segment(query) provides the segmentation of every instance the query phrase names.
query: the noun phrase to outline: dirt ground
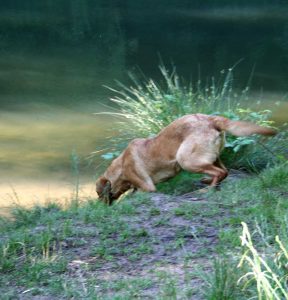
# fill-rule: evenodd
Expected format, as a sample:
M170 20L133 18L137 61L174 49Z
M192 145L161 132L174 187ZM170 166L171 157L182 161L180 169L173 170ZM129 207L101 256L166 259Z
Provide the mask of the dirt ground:
M103 291L100 284L121 280L130 281L136 278L144 280L148 278L157 284L151 284L141 291L141 298L148 298L152 299L161 293L161 286L164 283L159 282L159 274L165 274L177 281L175 289L183 291L187 289L187 279L195 270L195 265L202 268L209 268L212 262L212 258L215 253L215 247L217 240L218 229L215 226L215 220L208 217L194 216L192 220L185 217L185 211L177 210L180 206L191 205L192 202L198 202L202 204L208 204L204 197L196 197L192 194L188 195L171 197L163 194L155 194L150 198L153 205L153 210L146 205L138 207L139 213L135 216L129 216L125 221L137 231L142 232L143 238L149 239L148 244L150 249L135 260L126 255L117 255L117 259L109 260L102 259L96 256L93 257L89 255L90 249L90 245L97 245L98 241L98 237L93 237L91 241L85 240L85 244L89 245L88 249L81 247L72 249L68 249L70 245L66 245L71 260L68 265L68 275L83 281L84 290L87 277L97 278L98 284L98 293L104 293L107 298L107 290ZM198 289L202 281L196 276L189 279L191 289L194 285L193 300L202 299ZM133 240L127 239L121 247L129 247L130 249L137 246ZM110 297L113 297L114 290L112 288ZM88 266L94 266L92 271ZM90 231L96 230L91 226Z
M52 225L52 231L57 234L65 231L69 232L57 242L55 259L64 258L67 263L65 270L58 275L64 290L59 293L64 296L60 298L40 283L38 292L33 296L34 288L30 290L25 287L15 286L20 299L26 300L31 299L43 300L66 299L183 299L205 300L204 291L208 283L202 278L201 273L211 273L213 269L214 258L218 256L218 248L219 235L228 225L227 220L231 217L231 213L217 200L195 191L180 195L169 195L161 193L143 193L123 200L124 207L117 204L108 209L95 221L75 214ZM44 225L38 225L32 229L33 236L47 229ZM230 173L227 183L242 177L242 173ZM58 281L57 276L52 282ZM69 229L64 227L69 223ZM122 209L122 213L117 212Z

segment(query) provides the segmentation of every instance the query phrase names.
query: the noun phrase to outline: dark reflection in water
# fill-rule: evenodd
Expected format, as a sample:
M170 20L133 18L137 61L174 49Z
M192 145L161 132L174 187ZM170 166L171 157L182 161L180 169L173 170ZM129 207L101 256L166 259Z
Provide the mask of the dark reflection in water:
M234 71L234 87L243 88L252 75L251 88L256 100L261 93L264 103L261 107L274 108L274 118L281 122L287 120L288 60L288 4L280 0L271 2L256 0L247 1L183 0L136 1L132 0L85 0L39 1L1 0L0 7L0 174L2 184L2 196L12 190L8 183L23 187L23 181L36 180L49 183L56 190L55 182L69 181L71 154L74 149L82 159L97 147L103 147L106 136L112 133L106 129L114 127L112 120L91 114L104 109L101 104L107 104L110 93L102 85L114 85L114 79L127 82L127 71L139 66L149 78L159 79L159 55L168 65L172 61L177 67L178 73L187 79L196 81L200 78L204 82L241 60ZM90 176L95 170L93 166L81 172ZM281 100L281 106L274 106Z
M149 0L145 1L125 0L68 0L56 1L42 0L18 1L2 0L0 4L0 46L2 59L8 54L8 64L1 62L1 72L9 67L9 60L14 58L20 72L22 63L31 63L31 72L35 71L35 64L30 60L34 57L42 66L46 63L54 68L54 74L63 78L72 73L81 75L87 82L81 88L90 90L99 83L118 77L127 69L138 64L149 76L156 71L159 60L158 53L167 61L172 60L184 76L198 77L200 65L202 78L211 77L224 68L230 67L242 58L243 62L237 68L237 82L245 85L254 65L255 69L253 87L262 87L266 90L274 89L278 90L287 89L288 47L288 2L281 0L271 2L255 0L247 1L219 1L211 0L203 1ZM4 79L2 74L0 84L4 92L16 92L18 86L8 84L9 78ZM18 84L22 74L18 74L18 80Z

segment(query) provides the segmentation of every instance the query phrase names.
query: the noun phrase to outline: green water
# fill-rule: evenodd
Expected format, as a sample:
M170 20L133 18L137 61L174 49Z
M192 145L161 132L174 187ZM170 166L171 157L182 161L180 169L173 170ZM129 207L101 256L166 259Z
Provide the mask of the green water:
M108 103L108 95L106 90L102 85L112 81L102 69L100 74L93 64L89 65L85 59L81 60L58 53L56 57L51 57L47 55L13 54L9 54L1 57L0 62L2 73L0 77L0 81L4 87L0 96L1 107L0 114L0 138L1 142L0 159L0 176L43 176L49 175L50 172L67 172L70 167L70 157L73 150L83 159L98 147L103 147L106 135L111 135L111 131L113 120L108 120L103 117L96 117L93 113L105 109L104 105ZM117 77L117 71L108 70Z
M81 181L81 188L86 195L95 196L94 181L95 174L103 171L101 158L93 155L93 151L104 149L109 143L109 137L113 138L114 132L113 126L116 120L94 115L95 112L107 110L109 94L107 89L103 88L103 84L113 84L114 78L119 78L119 68L105 68L93 62L94 56L90 54L80 58L69 47L64 52L58 49L52 57L49 53L37 54L26 50L21 53L17 51L11 51L0 57L0 81L1 85L0 104L0 206L5 207L17 202L28 205L35 202L42 202L48 199L65 199L70 198L76 182L73 159L76 157L79 163L76 167Z
M108 99L114 95L102 86L115 86L115 79L128 83L127 72L139 68L149 77L160 80L157 66L162 59L168 66L172 62L177 68L179 74L188 80L208 82L212 76L219 77L223 69L228 69L239 61L234 73L234 89L241 89L249 82L254 107L272 109L274 119L279 123L287 122L288 108L287 100L288 84L288 7L286 1L273 1L273 4L263 1L173 1L160 1L64 0L60 2L28 0L0 2L0 173L2 193L0 198L8 193L7 185L18 186L18 182L33 186L35 182L73 182L73 173L71 169L71 154L76 153L80 161L81 176L92 183L94 174L101 171L101 158L91 159L91 152L109 146L109 139L115 134L116 120L92 113L112 109ZM261 98L261 105L255 104Z

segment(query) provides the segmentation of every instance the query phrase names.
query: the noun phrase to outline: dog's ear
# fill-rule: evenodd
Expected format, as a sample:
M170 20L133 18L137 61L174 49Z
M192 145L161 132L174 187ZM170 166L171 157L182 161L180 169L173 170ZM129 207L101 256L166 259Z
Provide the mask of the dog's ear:
M111 183L106 177L102 176L96 181L96 191L99 197L100 198L104 196L110 192L111 190Z

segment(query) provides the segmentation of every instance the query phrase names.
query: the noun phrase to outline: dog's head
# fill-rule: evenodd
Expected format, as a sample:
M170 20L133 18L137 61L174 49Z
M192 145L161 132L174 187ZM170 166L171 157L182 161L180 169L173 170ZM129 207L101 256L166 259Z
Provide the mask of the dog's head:
M101 176L96 182L96 191L100 200L104 202L109 205L111 205L113 201L112 198L111 183L108 179L103 176Z
M110 181L106 178L106 177L102 176L96 181L96 191L98 195L100 200L109 205L111 205L112 204L114 200L118 199L121 195L131 188L131 184L130 183L126 181L122 181L112 185Z

